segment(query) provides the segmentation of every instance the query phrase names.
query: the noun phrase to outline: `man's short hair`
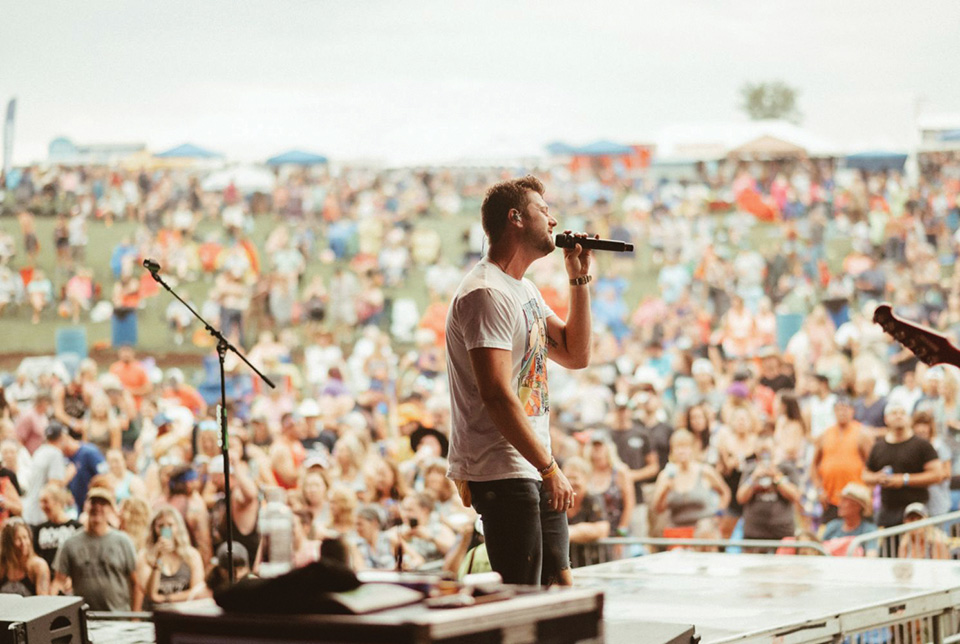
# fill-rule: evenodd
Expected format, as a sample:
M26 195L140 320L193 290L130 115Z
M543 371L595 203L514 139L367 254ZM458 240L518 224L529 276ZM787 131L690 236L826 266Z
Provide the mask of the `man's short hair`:
M543 195L544 187L541 181L532 175L528 175L522 178L499 182L490 187L487 192L481 207L482 226L491 243L497 243L506 227L508 213L514 209L522 212L528 202L528 191L533 191Z

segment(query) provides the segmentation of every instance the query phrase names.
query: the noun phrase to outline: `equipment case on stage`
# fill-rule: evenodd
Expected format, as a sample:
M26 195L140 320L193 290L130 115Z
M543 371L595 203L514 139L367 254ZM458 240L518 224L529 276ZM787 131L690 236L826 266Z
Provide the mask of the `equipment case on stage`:
M328 642L422 644L439 642L486 643L591 643L603 641L602 622L603 593L595 590L557 589L519 596L500 601L460 608L434 609L418 604L362 615L244 615L223 612L217 607L157 611L154 615L157 644L225 644L235 642Z

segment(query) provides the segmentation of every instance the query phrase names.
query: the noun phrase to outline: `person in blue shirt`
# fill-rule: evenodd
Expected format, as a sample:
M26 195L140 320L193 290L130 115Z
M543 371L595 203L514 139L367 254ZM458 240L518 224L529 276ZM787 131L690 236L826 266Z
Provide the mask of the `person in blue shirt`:
M861 483L851 482L846 485L841 492L840 503L838 507L838 518L834 519L827 523L822 534L821 541L825 542L846 537L855 537L879 530L877 525L866 519L872 512L873 499L870 489ZM868 556L876 556L878 552L878 546L876 541L870 541L865 544L864 550Z
M105 458L98 448L91 444L77 440L70 436L68 432L64 432L61 436L57 445L72 465L68 467L68 488L73 495L77 508L82 508L86 499L91 479L106 469ZM70 469L75 470L71 478Z

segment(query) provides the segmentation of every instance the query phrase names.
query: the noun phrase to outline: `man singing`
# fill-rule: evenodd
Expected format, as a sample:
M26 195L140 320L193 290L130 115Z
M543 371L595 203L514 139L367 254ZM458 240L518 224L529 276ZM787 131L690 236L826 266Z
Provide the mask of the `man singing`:
M588 289L591 252L578 245L563 252L571 289L568 319L564 323L545 303L538 289L523 277L531 263L555 250L553 231L557 223L543 197L544 187L536 177L500 182L489 189L481 207L482 225L490 243L488 254L465 276L452 300L446 323L447 360L452 404L452 426L448 476L456 482L466 505L471 503L481 516L489 561L507 584L571 584L566 510L573 502L573 490L551 455L549 431L549 401L546 366L547 357L568 368L583 368L589 363L591 340L590 298Z

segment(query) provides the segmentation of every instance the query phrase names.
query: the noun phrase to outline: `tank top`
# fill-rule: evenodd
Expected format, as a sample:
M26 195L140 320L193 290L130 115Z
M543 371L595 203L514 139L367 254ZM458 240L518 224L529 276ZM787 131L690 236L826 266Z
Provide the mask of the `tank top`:
M36 586L26 573L23 578L19 580L10 580L6 577L0 577L0 593L9 594L16 594L25 597L30 597L36 595Z
M622 492L617 483L616 478L616 472L612 471L607 488L598 494L603 500L607 518L610 524L611 533L615 532L620 524L624 509L624 501Z
M298 441L292 441L290 445L293 460L295 469L299 470L306 458L306 451L302 444ZM295 489L299 483L295 482L292 484L285 484L274 469L274 475L277 481L278 485L286 489Z
M673 526L693 526L701 519L712 515L715 507L713 491L704 482L702 476L702 465L698 470L693 487L689 490L681 492L674 489L668 493L667 502L667 508L670 514L670 521Z
M189 589L190 585L191 575L190 567L185 561L181 561L180 565L174 573L168 575L164 572L162 566L160 570L160 578L158 584L158 594L168 596ZM153 603L149 597L144 597L144 610L153 610Z
M123 478L118 482L115 488L115 495L118 502L121 502L131 496L130 487L132 480L135 476L132 472L125 471Z
M111 448L111 439L110 432L105 424L101 426L101 431L96 433L88 432L87 441L94 445L96 447L104 454Z
M211 533L213 549L214 551L227 540L227 530L225 498L221 497L214 504L210 511ZM260 542L259 526L255 523L251 532L243 535L232 516L231 521L233 528L233 538L235 543L240 543L247 549L250 561L252 561L258 550Z
M854 421L845 431L841 431L839 427L835 425L827 429L823 434L821 450L822 455L819 467L819 473L823 487L830 504L838 506L840 499L840 494L846 484L853 482L862 483L862 472L865 465L860 452L858 442L860 431L860 424Z
M63 405L65 413L69 416L76 419L82 419L86 413L87 407L83 400L82 387L73 383L65 385Z

